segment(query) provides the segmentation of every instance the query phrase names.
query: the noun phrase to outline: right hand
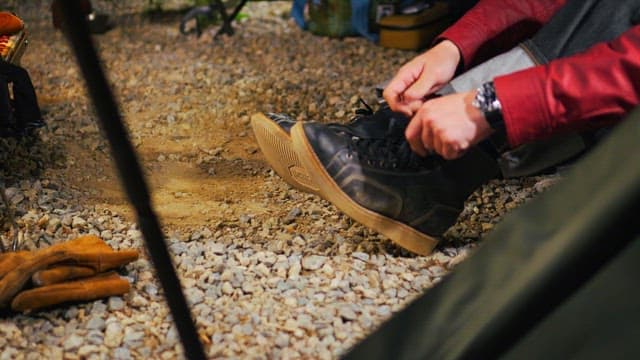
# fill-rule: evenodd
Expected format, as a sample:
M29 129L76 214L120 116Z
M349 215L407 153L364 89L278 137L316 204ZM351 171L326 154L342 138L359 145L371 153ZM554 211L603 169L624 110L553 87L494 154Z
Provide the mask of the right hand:
M464 154L469 148L490 136L493 130L487 122L485 116L480 110L473 106L472 102L476 95L476 90L468 92L449 94L426 101L425 103L411 120L405 131L405 136L412 150L420 156L427 156L430 152L435 152L447 160L458 158Z
M402 113L412 118L428 97L441 88L453 78L461 58L460 51L454 43L448 40L444 40L424 53L416 57L401 67L398 72L385 88L383 95L390 108L394 111Z

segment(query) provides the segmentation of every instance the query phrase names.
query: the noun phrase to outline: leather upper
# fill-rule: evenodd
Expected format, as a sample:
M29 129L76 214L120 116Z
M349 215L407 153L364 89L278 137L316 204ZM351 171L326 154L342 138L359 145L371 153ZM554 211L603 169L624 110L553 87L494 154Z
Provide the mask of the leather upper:
M304 131L309 143L328 174L346 195L363 207L411 226L424 233L434 236L439 236L455 223L466 199L478 186L499 174L496 162L478 147L471 150L461 158L453 161L445 161L434 156L422 158L411 152L401 130L396 132L391 123L388 137L378 139L355 139L351 134L337 133L320 123L304 123ZM358 141L366 141L360 148L356 145Z

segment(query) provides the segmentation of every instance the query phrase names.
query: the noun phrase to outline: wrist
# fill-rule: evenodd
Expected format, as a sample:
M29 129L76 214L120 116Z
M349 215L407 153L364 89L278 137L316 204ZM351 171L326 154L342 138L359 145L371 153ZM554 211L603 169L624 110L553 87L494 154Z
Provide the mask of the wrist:
M440 41L436 46L440 48L445 55L447 59L457 67L459 66L461 59L461 53L457 45L450 40L446 39Z

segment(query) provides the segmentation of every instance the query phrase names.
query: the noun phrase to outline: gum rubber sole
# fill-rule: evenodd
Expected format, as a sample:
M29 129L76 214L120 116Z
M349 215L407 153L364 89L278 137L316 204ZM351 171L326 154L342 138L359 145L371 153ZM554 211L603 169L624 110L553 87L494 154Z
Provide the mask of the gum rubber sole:
M438 242L436 238L420 232L405 224L365 208L354 201L339 187L327 172L315 153L305 134L302 123L297 123L291 130L291 137L294 149L300 160L316 183L322 196L346 214L355 220L387 237L396 244L410 251L420 255L429 255Z
M309 193L318 194L319 189L302 164L294 151L290 135L284 130L274 121L264 114L258 113L252 116L251 121L251 125L258 144L267 161L274 171L289 184L298 189Z

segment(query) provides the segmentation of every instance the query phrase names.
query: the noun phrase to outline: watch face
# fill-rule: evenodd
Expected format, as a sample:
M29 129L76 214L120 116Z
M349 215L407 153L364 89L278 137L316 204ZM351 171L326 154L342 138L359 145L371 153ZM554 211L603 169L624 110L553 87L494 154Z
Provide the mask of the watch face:
M501 105L497 97L493 83L494 82L487 82L477 89L476 95L472 103L472 105L484 112L497 111L501 110Z

